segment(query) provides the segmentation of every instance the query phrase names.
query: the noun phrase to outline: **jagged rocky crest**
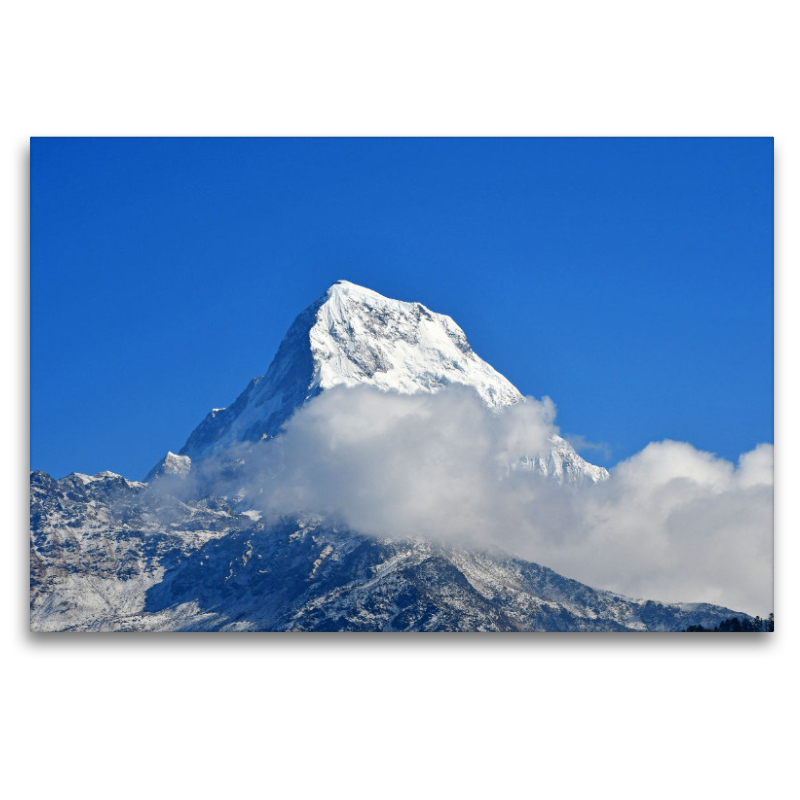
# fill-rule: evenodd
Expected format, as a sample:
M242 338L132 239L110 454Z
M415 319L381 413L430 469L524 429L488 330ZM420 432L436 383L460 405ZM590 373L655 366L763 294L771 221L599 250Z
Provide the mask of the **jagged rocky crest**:
M179 454L168 453L141 483L107 472L92 476L75 473L57 481L43 472L31 472L31 629L38 631L212 630L487 631L612 631L683 630L692 624L711 628L735 612L707 604L662 604L593 589L543 567L498 552L476 551L415 540L398 541L364 536L311 517L263 519L262 511L247 507L247 498L220 494L223 483L185 489L195 464L224 454L229 447L273 437L293 412L320 393L335 386L367 385L401 393L433 392L452 383L470 386L495 412L525 400L517 389L473 352L462 330L449 317L340 281L295 319L266 374L253 380L229 408L213 410L191 435ZM584 461L564 439L553 435L550 454L527 458L512 466L567 483L605 480L609 473Z

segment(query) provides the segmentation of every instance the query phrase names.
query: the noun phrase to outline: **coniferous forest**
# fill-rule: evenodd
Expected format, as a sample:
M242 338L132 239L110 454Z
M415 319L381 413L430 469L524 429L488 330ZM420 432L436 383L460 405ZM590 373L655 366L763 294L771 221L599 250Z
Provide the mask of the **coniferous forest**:
M770 613L767 619L762 619L758 616L752 619L734 617L723 620L716 626L712 628L707 628L701 625L690 625L684 632L774 632L774 614Z

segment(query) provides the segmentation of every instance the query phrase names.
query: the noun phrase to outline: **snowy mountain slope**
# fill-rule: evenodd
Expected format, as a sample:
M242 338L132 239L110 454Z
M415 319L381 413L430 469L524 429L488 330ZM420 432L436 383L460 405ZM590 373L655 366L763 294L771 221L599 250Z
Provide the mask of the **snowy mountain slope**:
M525 400L518 389L473 352L463 331L450 317L430 311L422 304L396 301L346 281L338 281L326 294L302 312L291 326L266 374L254 379L229 408L213 410L189 437L180 454L196 460L223 453L232 444L274 437L295 410L321 392L336 386L368 385L382 390L411 394L436 391L450 384L470 386L490 409L498 411ZM515 466L571 482L604 480L609 476L605 469L586 463L564 439L554 435L550 456L525 459Z
M712 627L736 612L707 604L666 604L632 599L591 588L543 567L501 554L448 548L421 541L382 541L327 526L315 519L284 519L268 525L252 513L238 513L226 502L213 497L180 500L151 487L106 472L94 477L73 474L58 481L39 471L31 474L31 627L33 631L188 630L512 631L516 630L591 631L683 630L691 624Z
M211 538L222 535L242 524L250 525L252 521L233 514L226 505L212 499L203 499L187 504L173 497L159 494L143 483L131 481L109 472L91 476L74 473L56 482L45 472L32 472L30 478L30 560L31 626L33 630L93 629L98 619L121 617L142 606L146 590L161 578L165 571Z

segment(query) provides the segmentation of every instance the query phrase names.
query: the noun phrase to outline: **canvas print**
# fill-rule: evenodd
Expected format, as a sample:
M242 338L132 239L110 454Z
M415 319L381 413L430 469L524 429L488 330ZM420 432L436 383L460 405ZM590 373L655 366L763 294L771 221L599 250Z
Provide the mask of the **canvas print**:
M772 139L419 138L77 139L40 138L31 141L31 367L30 623L32 632L284 632L767 632L773 629L773 145Z

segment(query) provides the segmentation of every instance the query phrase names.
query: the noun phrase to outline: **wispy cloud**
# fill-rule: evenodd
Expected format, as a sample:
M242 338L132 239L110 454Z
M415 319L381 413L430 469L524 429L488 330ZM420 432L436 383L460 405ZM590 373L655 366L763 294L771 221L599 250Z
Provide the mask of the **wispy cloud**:
M609 444L605 442L593 442L587 439L582 434L571 434L563 433L562 436L574 447L577 452L582 453L591 451L602 453L604 458L607 460L611 458L611 448Z

